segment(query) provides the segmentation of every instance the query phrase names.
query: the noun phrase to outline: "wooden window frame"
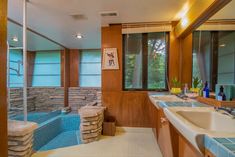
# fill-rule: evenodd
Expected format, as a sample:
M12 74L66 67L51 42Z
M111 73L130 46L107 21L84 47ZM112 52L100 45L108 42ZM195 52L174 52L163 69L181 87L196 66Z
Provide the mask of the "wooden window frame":
M151 89L147 87L148 85L148 43L148 34L150 33L139 33L142 34L142 88L125 88L125 61L126 63L125 54L126 54L125 49L126 44L125 39L125 35L124 33L122 37L123 45L123 54L122 58L123 60L123 64L122 77L123 75L122 82L122 90L125 91L155 91L160 92L165 91L169 91L168 86L169 73L169 53L170 41L169 43L170 37L170 32L163 32L165 33L166 33L165 39L166 43L166 51L165 64L166 62L165 70L165 74L166 74L165 78L165 82L166 88L161 88ZM156 32L151 32L154 33L158 33ZM158 32L161 33L163 33L162 32Z

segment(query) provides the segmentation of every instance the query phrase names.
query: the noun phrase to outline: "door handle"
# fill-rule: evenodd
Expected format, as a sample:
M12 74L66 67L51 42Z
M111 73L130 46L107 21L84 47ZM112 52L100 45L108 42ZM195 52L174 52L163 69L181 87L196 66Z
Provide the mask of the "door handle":
M167 118L163 117L161 117L160 120L161 123L163 124L167 122L168 122Z

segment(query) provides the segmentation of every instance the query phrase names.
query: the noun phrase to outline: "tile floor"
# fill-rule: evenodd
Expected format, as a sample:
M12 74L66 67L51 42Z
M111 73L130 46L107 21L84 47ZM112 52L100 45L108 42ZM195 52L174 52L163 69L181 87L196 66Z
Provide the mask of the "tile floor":
M38 152L33 155L33 157L162 157L161 153L157 144L154 137L153 133L151 129L139 128L117 128L116 136L112 137L106 136L102 136L102 137L99 141L88 144L83 144L75 146L67 147L48 151L42 152Z

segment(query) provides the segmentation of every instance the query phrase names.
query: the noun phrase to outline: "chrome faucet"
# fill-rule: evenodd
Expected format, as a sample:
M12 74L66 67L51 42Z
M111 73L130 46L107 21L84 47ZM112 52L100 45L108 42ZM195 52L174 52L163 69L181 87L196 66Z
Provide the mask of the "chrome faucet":
M222 114L227 115L234 119L235 119L235 116L233 112L235 110L232 108L218 107L214 107L215 111L222 113Z

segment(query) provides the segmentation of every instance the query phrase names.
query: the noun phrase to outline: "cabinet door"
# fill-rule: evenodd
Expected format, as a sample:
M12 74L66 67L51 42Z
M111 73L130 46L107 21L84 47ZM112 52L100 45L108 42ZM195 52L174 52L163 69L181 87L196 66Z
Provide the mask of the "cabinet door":
M162 153L164 157L173 157L173 153L171 141L170 130L170 124L166 117L165 116L163 110L159 110L158 117L158 143Z
M179 157L203 157L203 155L198 152L194 147L195 146L193 146L181 135L179 135Z

